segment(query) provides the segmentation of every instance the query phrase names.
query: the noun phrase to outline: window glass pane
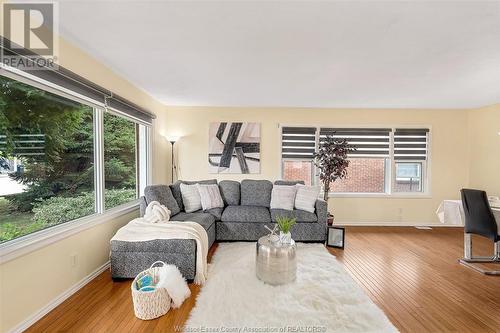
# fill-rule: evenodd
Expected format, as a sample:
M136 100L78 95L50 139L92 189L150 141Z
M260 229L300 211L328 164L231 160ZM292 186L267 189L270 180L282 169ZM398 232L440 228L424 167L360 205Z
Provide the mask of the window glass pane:
M285 160L283 163L283 180L303 180L307 186L312 184L312 177L313 167L311 161L300 161Z
M148 150L148 135L149 130L146 126L142 125L138 125L138 156L139 190L139 196L144 196L144 190L148 182L149 173L148 166L149 153Z
M0 77L0 242L4 242L39 230L95 213L93 126L93 109L87 106L5 77Z
M104 158L105 180L105 208L109 209L133 200L137 198L136 181L136 124L124 118L108 113L104 113Z
M396 192L422 192L422 162L396 162L396 174L394 190Z
M331 192L352 193L385 193L386 175L386 158L351 158L349 166L347 169L347 177L343 179L335 181L331 186Z

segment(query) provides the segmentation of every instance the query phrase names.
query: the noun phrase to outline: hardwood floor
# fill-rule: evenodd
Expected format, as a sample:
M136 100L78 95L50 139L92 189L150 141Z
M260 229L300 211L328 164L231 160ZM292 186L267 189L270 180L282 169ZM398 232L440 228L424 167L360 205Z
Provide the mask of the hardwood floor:
M414 228L376 227L351 227L346 230L346 250L329 249L377 305L382 309L401 332L500 332L500 277L482 275L458 264L457 260L463 253L463 231L458 228L438 228L431 230L418 230ZM179 308L156 320L142 321L134 317L130 292L130 281L113 283L107 270L31 327L27 332L174 332L176 326L182 326L194 304L199 287L191 284L192 296ZM475 250L482 254L490 254L493 246L487 241L475 239ZM211 250L210 256L216 251L215 245Z

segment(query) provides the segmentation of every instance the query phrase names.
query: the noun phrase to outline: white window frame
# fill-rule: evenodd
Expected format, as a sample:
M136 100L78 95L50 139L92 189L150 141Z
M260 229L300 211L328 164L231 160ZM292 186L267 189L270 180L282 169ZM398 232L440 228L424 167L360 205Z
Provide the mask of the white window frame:
M136 163L136 168L143 169L146 175L142 176L138 171L136 175L138 189L136 193L138 198L113 208L104 209L104 161L103 118L105 106L59 86L53 84L21 71L0 69L0 75L32 86L37 88L89 106L93 108L94 134L94 171L95 213L40 230L5 242L0 245L0 264L4 263L87 229L127 214L137 211L139 206L139 198L146 186L151 184L152 170L152 147L151 126L119 112L107 111L129 120L145 129L143 137L146 141L145 146L145 153L138 150L145 145L139 140L136 149L136 154L143 154L144 156L141 161L142 167Z
M390 137L390 152L389 157L386 157L386 168L385 193L352 192L334 192L330 191L328 197L347 197L370 198L406 198L425 199L432 198L431 189L431 158L432 136L432 126L428 125L379 125L366 124L362 125L357 124L341 125L336 125L330 126L322 124L279 124L280 143L279 147L280 165L280 176L283 180L284 159L281 156L282 141L281 140L281 127L316 127L316 150L319 144L320 128L324 127L347 128L391 128ZM407 129L418 128L428 128L427 139L427 160L420 160L414 162L422 162L422 192L395 192L395 166L396 162L394 158L394 132L396 128L403 128ZM317 167L313 164L314 184L321 184L318 174ZM406 160L403 162L412 162L412 160ZM285 159L288 160L302 160L300 159ZM307 158L303 160L309 161Z

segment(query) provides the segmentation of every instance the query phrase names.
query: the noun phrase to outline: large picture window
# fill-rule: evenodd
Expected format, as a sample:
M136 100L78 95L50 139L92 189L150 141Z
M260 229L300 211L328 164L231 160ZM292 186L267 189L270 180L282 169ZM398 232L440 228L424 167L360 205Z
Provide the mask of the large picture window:
M341 193L385 193L386 189L386 179L388 160L387 158L379 158L357 157L352 159L351 157L347 177L336 181L331 184L331 191Z
M143 151L140 155L137 147L147 148L146 126L124 116L105 112L103 108L90 105L57 93L4 76L0 77L0 244L32 233L71 221L96 214L102 214L107 210L131 202L137 198L139 190L146 186L147 159L137 157L146 155ZM99 153L99 147L103 147L103 154ZM143 167L138 168L138 160Z
M328 135L347 140L350 146L357 149L349 157L350 163L346 178L334 182L331 186L331 193L362 194L405 194L426 193L429 139L429 130L425 128L331 128L299 127L287 126L282 128L282 178L286 180L302 180L307 184L319 184L313 161L313 153L324 138Z
M109 113L104 113L104 146L105 200L105 208L108 209L112 208L137 198L137 175L136 171L137 151L137 137L136 129L138 125L131 121L126 119Z

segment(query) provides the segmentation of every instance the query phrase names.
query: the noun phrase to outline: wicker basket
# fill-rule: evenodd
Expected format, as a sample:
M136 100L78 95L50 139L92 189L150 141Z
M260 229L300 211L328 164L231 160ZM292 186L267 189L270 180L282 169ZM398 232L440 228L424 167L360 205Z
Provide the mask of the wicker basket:
M159 279L159 267L154 265L161 264L162 266L166 263L158 261L153 263L150 268L138 274L131 285L131 289L134 308L134 312L137 318L144 320L148 320L160 317L169 311L171 304L171 299L166 289L162 288L157 288L152 291L140 291L136 289L136 282L146 274L150 274L153 278L155 285Z

